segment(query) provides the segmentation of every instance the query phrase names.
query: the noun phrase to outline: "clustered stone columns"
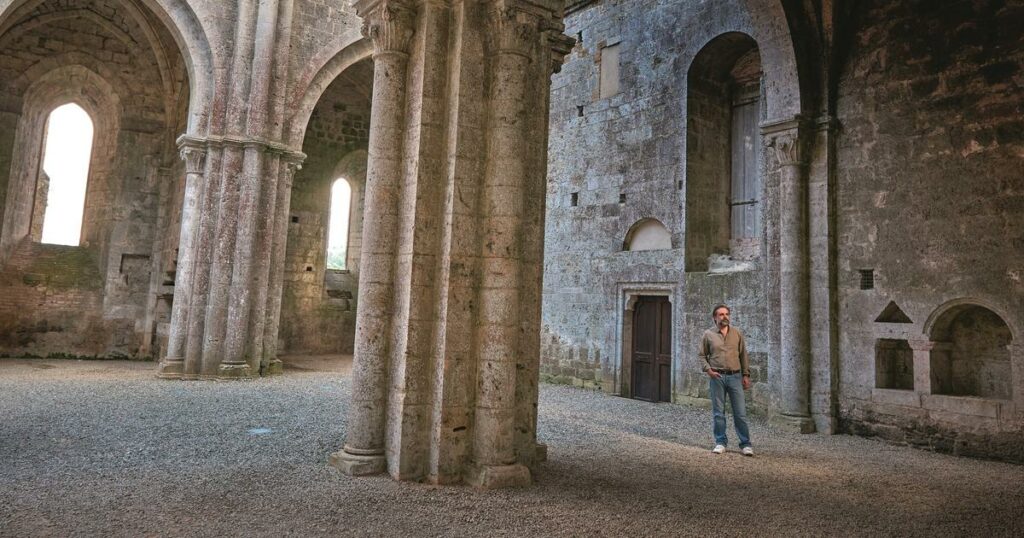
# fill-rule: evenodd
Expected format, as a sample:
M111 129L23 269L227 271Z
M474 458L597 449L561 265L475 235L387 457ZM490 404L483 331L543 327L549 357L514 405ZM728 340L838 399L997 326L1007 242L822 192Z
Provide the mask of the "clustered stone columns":
M220 379L247 378L274 372L281 286L269 284L282 276L291 175L305 155L281 145L283 104L281 87L287 79L282 75L287 65L294 0L266 0L258 2L239 2L229 77L218 82L208 133L202 136L183 135L178 141L186 164L186 186L167 354L157 371L160 377L191 379Z
M772 149L779 176L780 316L780 379L778 384L777 409L772 410L770 420L775 426L802 433L812 433L816 426L810 415L810 300L807 181L804 148L808 129L798 117L794 120L762 126L762 132Z
M528 465L545 455L535 436L539 345L540 289L546 161L546 125L552 65L559 65L573 41L561 34L562 0L359 0L355 6L365 22L364 33L373 41L375 67L351 410L345 446L331 457L332 464L353 475L387 472L397 479L447 483L464 481L483 487L518 485L530 482Z

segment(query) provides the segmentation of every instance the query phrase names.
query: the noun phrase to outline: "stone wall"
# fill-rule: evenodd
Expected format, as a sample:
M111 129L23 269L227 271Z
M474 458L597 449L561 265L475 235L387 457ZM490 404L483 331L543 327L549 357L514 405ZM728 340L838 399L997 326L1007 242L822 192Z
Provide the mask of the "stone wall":
M579 3L566 19L566 33L579 39L561 71L553 78L544 287L542 372L545 379L601 389L618 394L628 391L629 380L622 377L628 368L630 312L624 309L630 295L668 295L673 305L673 400L686 401L706 397L707 384L696 362L696 345L702 331L711 326L710 306L723 302L733 305L736 325L746 329L756 371L755 408L765 409L768 399L768 353L772 340L766 305L773 288L766 275L764 257L740 263L729 259L728 240L708 236L708 221L728 221L720 164L728 165L728 149L718 152L718 167L708 159L689 168L686 160L688 136L694 144L729 144L719 134L709 140L704 133L720 124L704 114L699 121L688 119L689 110L706 112L720 105L706 103L707 87L688 92L688 74L694 58L714 37L735 31L752 38L760 46L773 47L758 19L739 2L645 1ZM645 217L659 220L671 232L672 250L627 252L623 244L631 227ZM602 48L618 44L620 93L601 100L599 90ZM684 252L702 252L691 268L684 267ZM728 73L736 56L713 68ZM709 268L709 254L722 254L721 263ZM685 201L692 181L694 201Z
M1011 374L1024 366L1019 339L1024 333L1024 180L1021 164L1024 153L1024 35L1018 30L1024 19L1024 6L999 2L948 2L939 10L929 2L869 2L839 86L838 113L843 129L838 145L840 343L842 419L848 431L881 435L959 453L983 453L1024 459L1019 423L1024 385ZM1004 386L979 404L977 397L935 397L940 387L930 386L929 355L937 352L930 342L947 340L935 333L935 324L949 304L979 304L1004 324L1007 332L998 339L983 327L998 326L998 322L973 320L956 326L961 342L980 336L1003 342L1001 355L1012 355L1012 367L1004 358L997 370ZM899 395L875 389L875 340L888 337L909 339L915 349L914 388ZM875 322L890 300L909 318L904 324ZM981 361L969 366L977 377L991 376L990 367ZM861 271L873 271L874 289L861 289Z

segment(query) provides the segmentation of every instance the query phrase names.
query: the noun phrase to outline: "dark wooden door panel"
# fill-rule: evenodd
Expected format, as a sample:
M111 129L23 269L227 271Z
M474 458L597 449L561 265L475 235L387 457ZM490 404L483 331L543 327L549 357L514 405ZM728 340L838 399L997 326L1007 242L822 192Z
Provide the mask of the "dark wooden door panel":
M671 325L671 304L666 297L641 297L636 304L633 317L632 370L632 394L634 398L649 401L671 401L671 350L672 346Z

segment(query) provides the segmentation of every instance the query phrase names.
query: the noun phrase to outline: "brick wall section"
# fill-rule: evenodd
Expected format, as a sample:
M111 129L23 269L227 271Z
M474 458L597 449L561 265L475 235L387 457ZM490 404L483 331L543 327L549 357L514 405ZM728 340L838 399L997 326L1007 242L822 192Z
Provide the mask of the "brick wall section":
M40 244L25 240L17 248L0 274L0 311L5 313L0 319L0 348L5 355L21 356L25 355L128 356L133 354L132 342L124 340L118 333L122 328L116 320L104 320L101 315L102 297L102 276L99 271L95 252L83 248Z

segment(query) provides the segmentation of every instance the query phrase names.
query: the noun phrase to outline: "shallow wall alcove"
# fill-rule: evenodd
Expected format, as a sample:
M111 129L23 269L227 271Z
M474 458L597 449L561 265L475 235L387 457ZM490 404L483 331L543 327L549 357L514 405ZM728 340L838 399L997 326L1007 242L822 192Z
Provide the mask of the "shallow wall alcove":
M1012 334L1005 321L998 314L983 306L962 302L939 315L931 325L932 348L930 354L931 390L933 394L961 396L973 396L991 399L1008 400L1013 398L1013 385L1011 352Z

